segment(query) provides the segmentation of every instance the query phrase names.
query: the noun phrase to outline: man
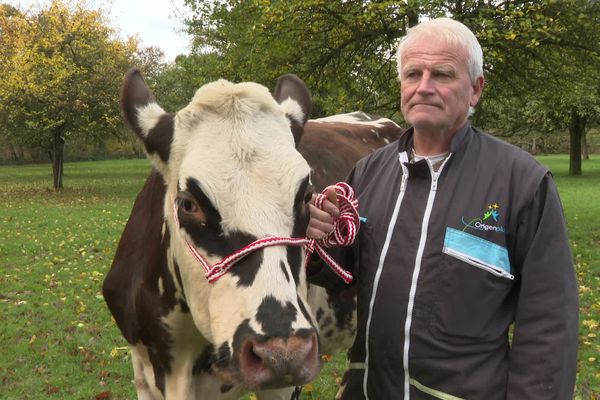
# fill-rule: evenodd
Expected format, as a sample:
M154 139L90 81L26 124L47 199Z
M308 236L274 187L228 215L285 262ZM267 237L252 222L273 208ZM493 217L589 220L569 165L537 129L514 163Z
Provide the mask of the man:
M353 247L340 250L338 261L354 271L358 303L358 332L350 353L350 365L342 399L570 399L573 395L578 337L578 300L577 287L561 204L550 173L526 153L473 128L468 120L470 109L477 104L484 86L482 51L477 39L465 25L447 18L433 19L409 30L397 49L403 116L412 127L397 141L379 150L358 163L347 180L356 193L363 222ZM321 210L310 204L311 219L306 235L318 239L330 232L338 212L331 190ZM309 267L312 281L331 286L328 268Z

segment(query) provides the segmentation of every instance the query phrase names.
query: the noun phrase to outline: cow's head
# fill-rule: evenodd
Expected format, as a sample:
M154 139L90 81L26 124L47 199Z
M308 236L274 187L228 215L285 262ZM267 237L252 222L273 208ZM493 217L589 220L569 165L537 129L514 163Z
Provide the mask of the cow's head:
M127 123L143 142L156 167L162 174L167 186L165 201L165 240L170 240L169 267L178 288L184 308L188 307L197 329L215 348L214 369L224 380L252 388L287 386L306 382L315 377L319 368L318 342L313 320L306 301L306 285L302 247L276 246L263 248L243 258L227 273L213 283L208 282L203 268L196 259L198 255L212 265L258 239L269 236L299 237L304 235L307 222L305 203L310 194L308 164L295 148L311 107L310 95L302 80L290 75L280 78L272 96L264 86L253 83L235 84L222 80L200 87L189 105L174 114L167 113L157 104L138 71L133 69L126 75L121 94L121 106Z

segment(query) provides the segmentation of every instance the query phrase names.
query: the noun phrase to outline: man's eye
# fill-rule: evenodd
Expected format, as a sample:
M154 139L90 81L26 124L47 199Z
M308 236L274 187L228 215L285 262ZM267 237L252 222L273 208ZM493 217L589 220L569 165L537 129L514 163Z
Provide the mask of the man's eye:
M453 73L444 71L439 71L437 72L433 75L439 79L450 79L453 77Z

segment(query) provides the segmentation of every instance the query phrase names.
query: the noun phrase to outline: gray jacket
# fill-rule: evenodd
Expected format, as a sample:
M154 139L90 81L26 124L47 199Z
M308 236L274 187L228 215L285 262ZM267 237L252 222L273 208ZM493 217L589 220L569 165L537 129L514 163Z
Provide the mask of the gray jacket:
M356 192L361 216L366 218L352 249L340 250L337 257L342 264L354 270L358 305L358 333L350 353L350 363L343 399L552 399L563 400L572 398L575 379L578 336L578 292L561 203L551 175L527 153L466 125L453 139L450 155L435 173L426 159L409 164L413 130L409 129L401 138L360 161L347 179ZM314 266L308 271L311 281L327 286L339 281L325 267L316 272Z

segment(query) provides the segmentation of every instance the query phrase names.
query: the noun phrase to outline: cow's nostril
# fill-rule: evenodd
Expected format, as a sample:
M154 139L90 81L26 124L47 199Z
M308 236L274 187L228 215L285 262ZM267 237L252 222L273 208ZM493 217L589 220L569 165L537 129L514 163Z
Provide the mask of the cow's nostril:
M256 342L252 339L245 341L242 347L242 351L240 359L241 363L246 367L253 369L264 367L263 359L260 355L256 353Z
M273 338L259 343L253 338L246 339L242 345L239 363L241 372L247 384L252 387L273 387L307 383L315 377L320 367L316 334L313 333L307 337L292 336L288 338Z
M245 343L244 348L244 353L246 353L247 362L251 365L262 364L263 362L262 358L255 352L255 342L252 340L250 340Z

